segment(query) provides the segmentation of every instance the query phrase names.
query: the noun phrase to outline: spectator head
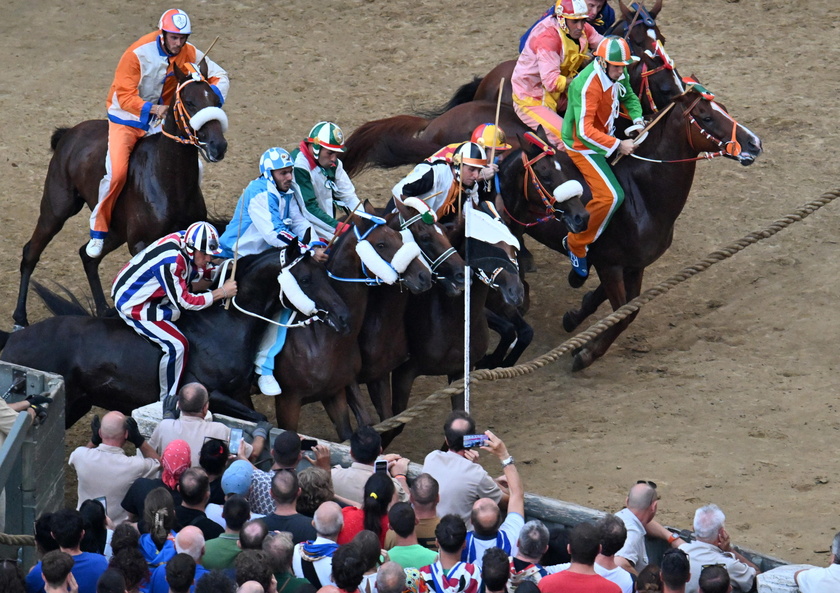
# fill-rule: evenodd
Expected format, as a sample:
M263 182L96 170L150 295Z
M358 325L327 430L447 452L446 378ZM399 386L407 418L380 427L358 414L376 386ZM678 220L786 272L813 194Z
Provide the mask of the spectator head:
M378 593L403 593L406 587L406 579L405 572L401 565L392 561L382 563L377 572L376 579L376 589Z
M262 549L267 555L273 573L291 572L292 561L294 548L292 534L288 532L272 532L267 535L263 541Z
M548 548L538 563L545 566L568 563L572 560L568 552L569 534L569 529L562 526L556 525L549 528Z
M840 531L834 537L832 544L831 550L833 555L832 562L836 564L840 564Z
M19 564L16 560L4 559L0 561L0 591L7 593L26 593L26 586Z
M51 532L53 537L61 549L77 549L83 537L83 518L79 511L72 509L61 509L52 515L50 525Z
M118 570L124 579L125 585L125 591L134 591L138 589L142 583L146 582L150 575L149 567L143 554L138 547L131 548L127 547L115 553L110 560L109 567ZM121 589L120 593L124 593Z
M471 512L471 521L475 533L480 537L484 538L493 536L497 533L502 521L501 512L497 504L491 498L483 498L476 501L473 505Z
M435 530L435 535L439 546L442 551L452 554L460 553L464 546L467 532L465 523L460 516L453 514L449 514L442 517Z
M51 522L53 513L44 513L36 519L34 527L34 536L37 550L39 555L42 556L51 551L60 549L51 532Z
M541 521L533 520L526 523L520 531L518 542L519 556L537 563L548 548L549 532L545 525Z
M194 581L196 569L196 560L190 555L183 553L178 553L166 563L165 567L166 580L169 586L171 593L188 593Z
M240 531L239 540L240 548L244 550L261 550L264 541L268 532L266 524L260 520L252 520L246 522Z
M457 452L464 450L463 441L463 437L468 434L475 434L475 422L469 414L462 410L455 410L450 413L444 425L444 434L446 442L450 450Z
M121 447L126 441L127 433L125 425L126 417L120 412L116 411L112 411L103 416L100 427L99 434L104 444Z
M701 593L728 593L731 589L730 577L726 569L723 565L711 565L703 568L700 574L699 581L699 589Z
M136 527L130 523L125 522L115 527L111 540L112 553L116 553L123 549L139 549L139 542L140 534Z
M198 506L206 503L210 495L209 479L207 474L203 469L196 467L192 467L183 472L179 480L178 489L182 498L182 504L185 506Z
M126 593L127 589L125 579L120 571L116 568L108 567L100 576L96 585L96 593Z
M439 485L436 479L427 473L421 473L414 481L410 488L410 499L415 509L434 510L439 500Z
M614 556L624 545L627 533L625 524L621 519L614 515L607 515L596 523L600 531L601 545L601 554L608 557Z
M485 551L482 562L481 576L486 588L489 593L501 592L506 591L506 586L510 576L510 561L507 555L502 549L495 547L491 547Z
M299 480L295 471L280 470L276 472L272 480L271 487L271 496L276 505L291 505L295 503L300 493Z
M387 516L388 509L394 501L395 493L394 482L387 473L374 472L365 483L362 505L364 513L364 528L373 532L378 536L382 534L382 519Z
M149 492L144 502L144 521L151 536L154 541L159 547L163 545L175 525L175 516L174 501L170 491L162 487L158 487Z
M233 495L227 499L223 508L222 515L228 529L235 532L239 532L242 528L245 522L249 520L250 516L250 505L246 499L238 495Z
M84 536L80 545L80 549L84 552L103 554L105 549L107 536L106 517L105 508L99 500L87 499L80 505L79 510L83 519Z
M379 537L371 531L367 530L363 530L355 535L351 542L355 547L361 560L365 566L365 572L370 571L378 566L381 550Z
M415 531L417 522L414 510L409 502L397 502L391 508L388 513L390 527L400 538L406 538L412 535Z
M221 483L222 489L225 495L237 494L246 498L250 492L250 489L253 472L253 467L247 460L239 459L233 462L224 472L222 476Z
M254 581L246 581L239 586L236 591L238 593L265 593L264 588L258 582Z
M600 541L600 530L592 523L584 522L574 526L569 535L569 550L572 562L592 566L601 548Z
M657 511L659 496L655 484L650 481L640 481L630 488L626 501L626 506L645 525L652 520Z
M357 590L363 579L366 570L365 563L361 557L358 549L352 542L338 547L332 557L332 576L336 586L343 591L352 592Z
M310 467L305 469L298 474L299 484L301 492L296 504L296 509L298 513L312 517L319 506L323 503L334 499L335 496L332 484L331 474L327 471L316 467Z
M378 432L369 426L361 426L351 435L350 442L350 449L351 457L356 461L363 464L372 465L382 451L381 438Z
M236 583L220 570L213 570L203 575L197 582L194 589L195 593L236 593Z
M266 554L260 550L244 550L234 560L236 579L238 586L248 581L256 581L261 585L266 593L272 592L276 590L276 581L271 570L271 566Z
M204 406L209 406L209 395L207 390L201 383L193 382L185 385L181 388L178 394L178 406L183 413L190 414L201 414L203 417L207 411Z
M165 485L171 490L175 490L184 471L190 467L191 463L191 450L189 444L184 441L179 439L169 443L164 450L161 456L161 468L162 466L161 478Z
M649 564L639 574L636 580L636 592L658 592L661 590L660 571L659 567L655 565Z
M206 471L208 475L217 476L222 475L225 470L229 455L228 446L226 442L219 439L211 439L206 439L202 446L199 455L199 465Z
M314 515L313 524L318 535L326 538L335 540L343 527L343 515L340 507L336 502L328 501L319 506Z
M204 553L205 540L203 534L199 528L195 526L186 526L175 536L175 548L178 553L184 553L190 555L197 563Z
M721 509L716 505L710 504L696 510L693 525L696 538L707 543L714 543L717 541L720 531L724 526L725 520L725 516Z
M74 559L68 554L57 549L46 554L42 560L42 577L44 581L49 587L57 589L64 587L66 580L74 565Z
M299 435L293 431L283 431L274 440L272 451L272 456L275 463L279 468L295 469L301 458L301 440Z
M662 583L672 589L679 589L685 586L686 582L690 579L690 563L688 555L682 550L678 548L669 548L664 554L661 561L660 576Z

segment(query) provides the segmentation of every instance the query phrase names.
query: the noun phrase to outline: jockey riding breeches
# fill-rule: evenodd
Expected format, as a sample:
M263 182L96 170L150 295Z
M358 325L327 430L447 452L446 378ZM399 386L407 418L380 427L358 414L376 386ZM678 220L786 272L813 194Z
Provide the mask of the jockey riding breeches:
M91 238L104 239L108 232L112 213L116 200L126 183L130 156L138 140L146 135L146 131L133 127L119 124L109 121L108 142L108 148L106 156L106 172L99 186L98 202L90 217L90 232Z
M598 154L584 154L568 149L567 153L584 177L592 192L592 198L586 205L586 209L589 214L589 222L586 230L579 233L568 233L568 246L570 251L579 258L586 257L587 251L587 246L596 240L607 226L611 217L624 200L624 193L605 157Z
M281 351L286 339L288 328L278 326L273 324L269 324L263 335L260 343L255 361L256 373L261 376L268 376L272 375L275 367L275 358ZM283 308L277 315L273 316L273 321L286 324L291 316L292 310Z
M163 352L159 365L160 398L177 395L179 385L183 371L189 346L187 339L172 322L164 320L156 321L143 321L130 318L120 312L120 317L139 334L157 344Z
M563 119L551 106L544 104L537 99L527 97L521 98L514 94L513 97L515 112L523 123L536 132L538 126L542 126L546 133L550 142L557 147L562 147L561 131L563 124Z

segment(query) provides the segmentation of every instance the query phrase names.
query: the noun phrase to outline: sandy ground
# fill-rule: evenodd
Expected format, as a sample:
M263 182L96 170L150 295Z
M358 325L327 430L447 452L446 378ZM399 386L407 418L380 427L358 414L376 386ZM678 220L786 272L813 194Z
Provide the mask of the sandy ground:
M824 563L830 538L838 530L834 446L840 426L835 372L840 324L833 309L837 302L837 206L832 205L784 232L719 265L648 306L606 357L584 372L571 374L567 360L516 381L478 385L473 392L473 411L481 428L490 427L502 435L518 460L529 490L598 508L619 510L629 485L641 477L658 481L663 495L660 518L666 524L689 526L696 506L715 501L726 511L733 541L796 562ZM348 133L362 122L444 102L460 84L515 55L519 36L547 3L464 0L458 3L356 0L334 3L189 0L180 5L193 17L193 43L206 48L217 34L222 36L212 56L231 72L229 151L224 162L206 167L205 193L211 208L229 214L241 189L256 175L257 158L268 145L294 146L318 119L335 119ZM763 139L767 152L749 169L724 160L700 164L689 203L677 225L673 248L647 272L647 286L718 247L766 224L836 185L839 105L835 98L839 6L832 0L815 0L791 19L790 3L779 0L667 0L659 21L681 74L696 74L739 119ZM8 279L0 288L0 316L10 328L20 251L36 220L53 127L104 116L104 98L120 53L141 34L151 29L167 5L80 0L52 3L7 0L0 12L0 70L1 267ZM535 248L540 272L531 276L533 305L529 318L538 331L526 360L565 340L559 316L583 296L566 285L567 264L558 254ZM79 291L86 287L76 251L86 238L86 213L71 220L43 256L35 278L60 281ZM409 426L393 448L418 461L440 442L444 408ZM357 179L359 194L380 202L400 172L370 172ZM306 409L301 430L326 438L335 436L319 405ZM126 251L114 253L102 268L107 280L127 258ZM416 400L444 383L437 378L417 383ZM71 433L70 447L86 440L81 425ZM31 319L44 318L44 309L32 298Z

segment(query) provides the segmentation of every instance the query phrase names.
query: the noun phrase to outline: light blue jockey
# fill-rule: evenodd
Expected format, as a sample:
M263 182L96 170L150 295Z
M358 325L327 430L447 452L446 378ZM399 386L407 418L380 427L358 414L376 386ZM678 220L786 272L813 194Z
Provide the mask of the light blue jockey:
M283 148L275 147L267 150L260 159L260 176L249 183L239 198L233 218L226 228L220 239L223 256L230 258L235 254L240 257L263 252L273 247L283 248L293 241L297 241L305 236L307 230L312 230L312 238L317 237L315 230L301 212L292 187L293 163L289 153ZM281 394L281 389L273 374L275 357L280 351L285 340L285 332L279 332L276 325L270 324L262 339L255 363L259 387L263 394L272 396ZM289 319L290 311L284 309L274 320L282 323ZM321 245L315 249L317 259L323 257L323 242L313 242L312 246Z

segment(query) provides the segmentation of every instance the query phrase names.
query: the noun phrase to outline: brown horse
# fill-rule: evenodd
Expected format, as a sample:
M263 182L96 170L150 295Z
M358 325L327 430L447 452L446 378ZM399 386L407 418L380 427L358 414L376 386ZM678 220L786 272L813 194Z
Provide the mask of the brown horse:
M399 273L405 286L413 293L420 293L432 287L430 268L419 260L420 248L414 243L404 244L400 233L388 227L382 219L362 214L349 218L352 225L333 245L327 266L333 287L350 310L350 331L342 335L326 330L319 324L290 330L285 344L275 360L275 375L284 392L274 399L278 427L297 431L302 404L321 401L332 421L341 440L349 438L352 432L345 387L355 382L362 365L359 341L371 286L395 283ZM366 203L366 213L374 210Z
M180 139L176 141L163 134L155 134L139 140L131 157L127 182L114 207L111 227L101 257L94 259L88 257L83 246L79 250L98 314L102 314L107 307L98 272L99 263L102 257L127 242L132 256L155 240L205 217L206 209L199 183L199 151L210 163L223 160L227 147L224 132L228 122L220 112L195 131L187 121L177 122L175 116L181 104L190 118L206 107L219 107L220 100L206 81L206 64L201 62L202 79L197 81L174 67L178 87L163 126L165 132ZM52 135L51 146L54 151L47 173L38 221L32 236L23 248L20 270L21 274L17 305L13 315L16 327L28 326L26 302L30 277L44 250L68 219L79 212L86 203L92 209L97 204L99 184L105 173L105 158L107 150L108 122L104 120L89 120L70 129L60 128Z

